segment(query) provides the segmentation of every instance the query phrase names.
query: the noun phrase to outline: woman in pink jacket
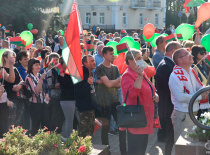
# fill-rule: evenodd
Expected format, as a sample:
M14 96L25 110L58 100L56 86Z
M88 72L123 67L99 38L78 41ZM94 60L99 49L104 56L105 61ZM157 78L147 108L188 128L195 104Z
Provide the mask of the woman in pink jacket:
M147 121L147 126L142 128L128 128L127 130L128 146L128 154L139 155L144 155L147 147L148 140L148 136L149 134L153 134L154 116L154 102L158 103L159 102L159 98L153 85L142 70L144 66L144 63L142 59L142 53L138 50L137 50L132 49L132 50L127 52L125 58L126 63L128 66L127 70L125 72L122 77L121 84L122 91L123 95L123 99L125 99L127 91L129 90L129 93L127 98L126 105L136 105L137 103L137 97L139 97L140 106L141 105L143 105ZM135 60L134 62L133 58L134 56ZM152 92L152 88L153 90L153 95ZM120 130L124 130L126 129L122 129Z

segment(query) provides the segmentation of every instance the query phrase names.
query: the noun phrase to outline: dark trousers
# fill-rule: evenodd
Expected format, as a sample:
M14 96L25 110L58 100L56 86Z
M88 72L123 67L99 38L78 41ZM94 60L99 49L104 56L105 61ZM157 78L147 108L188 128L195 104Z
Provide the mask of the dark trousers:
M166 138L166 123L164 118L160 117L159 116L160 126L161 124L161 129L159 129L157 135L158 141L165 142Z
M7 132L8 130L8 123L9 111L7 105L7 103L0 103L0 138L3 138L3 134Z
M165 151L165 155L171 155L171 153L174 143L174 131L172 122L171 118L167 118L166 120L165 118L166 128L166 136Z
M119 144L121 155L126 155L127 154L126 147L126 130L122 131L119 131Z
M117 112L116 107L121 104L118 102L115 103L112 103L110 107L104 107L106 108L102 109L101 113L102 121L102 129L101 133L102 145L109 145L108 133L110 129L110 126L111 114L116 122L117 122Z
M12 126L10 125L20 126L21 126L21 125L23 121L24 105L24 103L22 99L20 98L12 99L14 98L10 98L8 99L14 103L14 106L13 107L9 107L9 113L8 126L9 124L8 128Z
M62 126L65 120L65 119L62 108L61 107L60 103L60 99L54 98L51 98L50 101L49 105L50 104L52 108L51 119L51 123L50 130L53 131L57 128L55 127L58 127L57 132L58 133L60 134L62 131Z
M30 130L31 124L30 108L30 102L28 100L24 99L23 98L24 106L24 110L22 118L23 117L22 121L23 119L22 123L22 127L25 129Z
M32 123L32 128L31 135L34 136L37 132L38 134L38 130L40 126L41 123L41 128L44 128L45 125L48 129L50 126L50 122L49 124L50 120L49 113L46 103L31 103L30 112Z
M131 155L145 155L146 150L148 142L148 134L133 134L128 131L127 133L128 143L128 154Z
M90 136L92 136L94 131L95 119L95 111L93 110L91 111L85 111L79 112L79 116L80 120L79 125L79 129L78 133L80 137L84 137L84 138L89 135Z

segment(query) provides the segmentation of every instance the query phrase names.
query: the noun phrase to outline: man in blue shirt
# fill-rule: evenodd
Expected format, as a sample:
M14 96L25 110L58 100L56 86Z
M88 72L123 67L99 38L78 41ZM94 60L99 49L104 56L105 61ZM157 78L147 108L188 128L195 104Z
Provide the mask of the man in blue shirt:
M165 51L165 46L167 45L166 41L163 36L159 36L156 40L157 50L156 48L155 55L154 53L152 60L153 58L153 63L155 67L155 69L157 68L161 60L163 59Z
M96 67L104 61L102 54L102 49L104 48L104 44L100 44L97 49L98 53L95 55L94 56L94 57L96 63ZM97 78L95 73L95 69L91 72L93 73L94 81L97 81Z
M28 53L25 51L21 51L17 53L16 61L18 62L19 66L17 68L23 80L24 82L27 75L28 64L29 58Z

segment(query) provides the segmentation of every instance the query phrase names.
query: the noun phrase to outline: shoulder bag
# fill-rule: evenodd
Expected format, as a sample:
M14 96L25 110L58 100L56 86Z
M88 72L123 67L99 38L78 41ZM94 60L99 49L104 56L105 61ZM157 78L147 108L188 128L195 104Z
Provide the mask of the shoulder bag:
M121 105L117 106L117 121L118 127L129 128L139 128L146 127L147 125L147 121L145 113L144 108L143 106L139 104L139 97L137 97L137 105L127 105L125 106ZM126 104L127 96L128 98L129 91L127 91L126 97L124 103L125 104Z

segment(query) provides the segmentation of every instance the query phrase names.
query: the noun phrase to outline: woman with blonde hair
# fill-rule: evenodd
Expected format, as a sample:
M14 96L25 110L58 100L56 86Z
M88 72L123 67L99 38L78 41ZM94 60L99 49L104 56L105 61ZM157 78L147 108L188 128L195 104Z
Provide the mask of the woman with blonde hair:
M19 92L22 88L22 87L21 83L23 82L21 77L16 67L14 67L16 55L15 52L14 52L10 50L7 50L3 53L1 63L2 61L2 65L5 71L4 78L5 80L2 82L7 93L7 98L15 104L13 106L9 108L9 125L15 125L17 126L21 124L23 111L24 109L24 105L20 97Z

